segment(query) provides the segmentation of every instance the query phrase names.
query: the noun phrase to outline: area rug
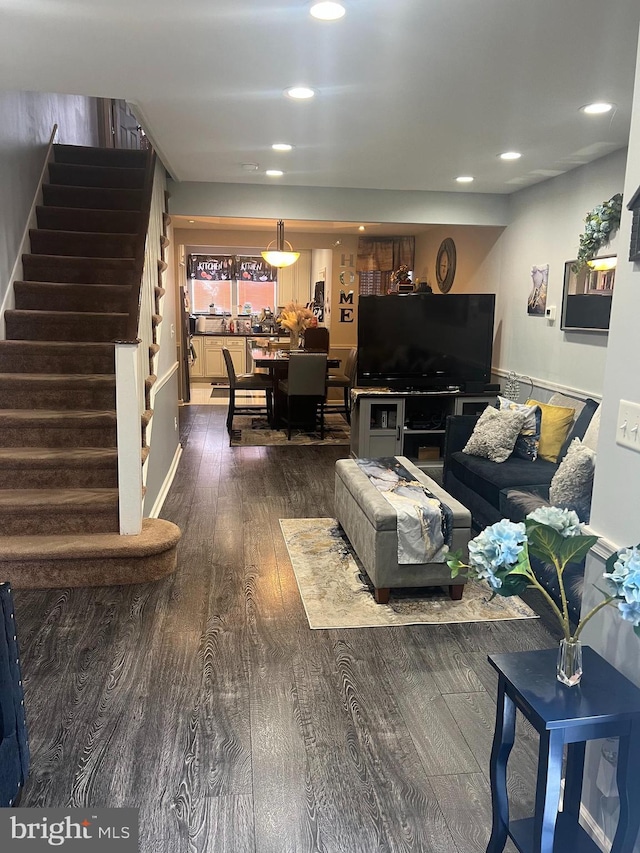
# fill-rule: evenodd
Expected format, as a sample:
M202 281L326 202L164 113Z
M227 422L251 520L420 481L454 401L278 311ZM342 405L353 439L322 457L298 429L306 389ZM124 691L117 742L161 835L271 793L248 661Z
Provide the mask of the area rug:
M286 429L278 430L271 429L265 417L251 416L234 416L234 428L231 434L231 446L312 445L350 445L350 435L349 426L341 415L328 413L325 417L325 428L324 439L320 439L320 432L307 432L296 429L292 430L292 439L288 441Z
M537 614L516 596L508 598L495 597L491 602L487 586L473 582L467 583L462 600L452 602L445 587L392 590L389 605L378 605L373 598L373 587L337 521L331 518L306 518L302 519L280 519L280 525L311 629L354 628L419 624L438 624L537 618Z

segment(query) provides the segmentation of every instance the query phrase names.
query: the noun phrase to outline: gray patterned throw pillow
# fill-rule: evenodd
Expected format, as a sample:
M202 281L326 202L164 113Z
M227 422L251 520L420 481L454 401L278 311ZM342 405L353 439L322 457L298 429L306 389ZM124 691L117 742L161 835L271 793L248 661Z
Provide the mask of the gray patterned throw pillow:
M473 432L462 452L468 454L483 457L495 462L504 462L511 454L528 413L521 411L499 410L489 406L481 415L477 422Z
M549 490L549 500L552 505L574 510L582 522L589 522L596 454L579 439L575 438L571 443L564 458L560 464L552 479Z
M511 410L524 411L526 415L524 424L514 446L513 455L531 461L535 461L537 457L540 438L542 413L538 405L532 405L520 404L498 395L497 406L500 410Z

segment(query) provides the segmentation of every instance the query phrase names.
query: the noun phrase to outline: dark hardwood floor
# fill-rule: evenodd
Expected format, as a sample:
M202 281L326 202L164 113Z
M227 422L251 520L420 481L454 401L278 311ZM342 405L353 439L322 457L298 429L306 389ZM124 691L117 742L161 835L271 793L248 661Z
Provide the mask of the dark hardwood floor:
M349 448L331 446L228 448L224 406L192 406L181 409L183 457L162 514L182 527L178 572L157 584L107 588L15 592L32 759L31 773L21 806L139 806L142 853L472 853L485 850L490 828L489 757L494 720L495 679L486 653L550 647L557 641L541 620L347 630L309 630L278 524L278 518L333 516L333 465ZM537 744L535 735L522 721L510 765L511 814L516 818L532 814Z

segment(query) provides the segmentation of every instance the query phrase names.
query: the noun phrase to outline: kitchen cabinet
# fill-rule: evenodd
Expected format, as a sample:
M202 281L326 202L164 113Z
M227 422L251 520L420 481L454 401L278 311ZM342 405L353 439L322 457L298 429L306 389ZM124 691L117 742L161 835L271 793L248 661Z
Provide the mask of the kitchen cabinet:
M311 300L311 253L307 251L302 251L297 262L289 267L278 269L278 306L283 307L290 302L296 302L305 305Z
M200 336L196 335L193 339L197 357L195 364L191 371L191 377L197 381L201 379L209 381L215 379L224 380L228 377L221 347L225 346L229 349L236 373L238 374L246 372L246 338L242 336Z
M193 379L203 377L204 375L203 340L201 337L193 336L191 339L191 344L195 353L195 360L190 365L190 377Z

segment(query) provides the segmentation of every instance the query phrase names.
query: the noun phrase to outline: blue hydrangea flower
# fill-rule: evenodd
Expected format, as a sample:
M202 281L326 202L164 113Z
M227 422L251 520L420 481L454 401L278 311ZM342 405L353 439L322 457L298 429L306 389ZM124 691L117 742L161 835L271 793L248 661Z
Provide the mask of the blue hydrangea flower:
M640 603L640 570L629 573L629 574L622 584L622 591L625 598L628 603Z
M640 625L640 602L635 602L629 603L625 601L618 602L618 608L623 619L630 622L635 626Z
M582 534L582 526L575 511L552 506L542 506L528 514L527 518L550 527L557 531L560 535L566 538Z
M625 585L630 577L636 578L629 585L630 592L638 584L640 577L640 552L637 547L621 549L618 553L618 558L614 564L613 571L610 573L605 572L603 575L607 582L610 594L625 598L629 601L634 599L628 598L625 592Z
M500 569L508 569L514 565L526 542L525 526L521 523L517 524L504 519L486 528L468 544L470 563L479 578L484 579L495 589L502 587L502 580L494 574Z

